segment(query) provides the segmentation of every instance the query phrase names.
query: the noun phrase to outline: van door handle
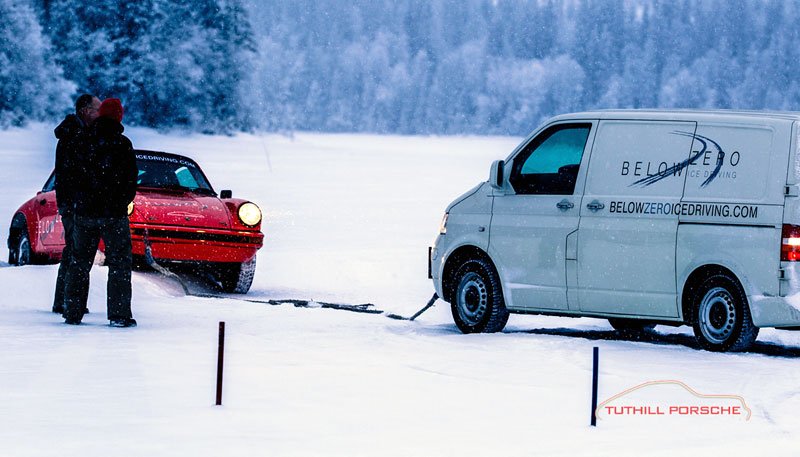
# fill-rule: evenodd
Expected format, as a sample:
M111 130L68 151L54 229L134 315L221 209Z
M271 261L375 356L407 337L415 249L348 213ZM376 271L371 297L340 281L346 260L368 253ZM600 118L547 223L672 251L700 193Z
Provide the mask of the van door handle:
M605 206L604 204L596 200L595 200L588 204L587 203L587 208L592 211L595 212L600 210L604 208Z
M556 204L557 208L563 211L566 211L573 208L575 204L565 199Z

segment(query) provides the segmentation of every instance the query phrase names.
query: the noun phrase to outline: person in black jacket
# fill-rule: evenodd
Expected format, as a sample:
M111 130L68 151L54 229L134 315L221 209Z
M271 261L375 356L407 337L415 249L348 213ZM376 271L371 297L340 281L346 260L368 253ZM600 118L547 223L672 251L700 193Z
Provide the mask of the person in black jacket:
M87 293L89 285L89 275L100 238L105 242L106 264L109 268L107 295L108 318L112 327L131 327L137 325L131 314L131 238L127 210L136 193L138 171L132 145L129 139L122 134L124 128L121 123L124 111L119 99L111 98L103 101L99 109L99 116L90 128L87 154L81 161L81 166L77 167L75 192L72 196L75 215L75 226L73 232L73 255L66 277L66 307L64 315L66 324L80 324L83 315L80 301Z
M55 168L55 184L56 200L63 227L65 245L62 251L61 263L59 267L52 310L55 313L63 314L65 307L65 278L67 269L72 257L72 232L74 224L74 217L72 193L75 187L75 179L74 175L75 163L85 153L87 146L88 130L98 115L98 110L101 103L99 99L89 94L83 94L76 100L75 109L75 114L70 114L55 128L54 133L58 141L56 149ZM86 308L86 297L82 297L85 312L89 312Z

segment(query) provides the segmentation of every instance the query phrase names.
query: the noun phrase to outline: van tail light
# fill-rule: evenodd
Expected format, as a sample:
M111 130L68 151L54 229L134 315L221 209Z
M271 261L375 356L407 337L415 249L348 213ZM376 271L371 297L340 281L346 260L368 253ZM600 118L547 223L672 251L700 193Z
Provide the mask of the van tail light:
M796 261L800 260L800 226L797 225L783 224L782 229L781 261Z

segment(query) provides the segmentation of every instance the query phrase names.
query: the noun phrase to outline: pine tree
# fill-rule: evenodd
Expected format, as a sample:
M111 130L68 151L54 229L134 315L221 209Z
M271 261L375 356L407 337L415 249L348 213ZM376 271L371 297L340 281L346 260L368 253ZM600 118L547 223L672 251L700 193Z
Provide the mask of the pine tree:
M71 106L70 97L75 90L74 86L63 78L61 70L52 59L50 42L43 34L34 10L29 6L14 0L0 0L0 69L0 126L21 125L30 120L44 120L62 114Z
M76 83L81 90L103 97L120 97L126 107L126 121L147 126L183 126L207 132L230 131L251 128L250 97L243 89L249 85L256 48L246 11L238 0L138 0L134 2L121 2L117 0L97 0L89 3L73 0L52 0L46 15L50 21L50 32L58 50L59 60L68 78Z

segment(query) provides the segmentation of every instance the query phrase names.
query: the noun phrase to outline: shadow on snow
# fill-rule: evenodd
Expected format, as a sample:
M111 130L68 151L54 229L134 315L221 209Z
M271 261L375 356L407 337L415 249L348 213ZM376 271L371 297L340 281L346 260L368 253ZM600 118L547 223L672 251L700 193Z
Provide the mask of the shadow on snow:
M697 350L703 350L692 335L680 334L666 334L651 332L635 337L629 337L612 330L584 330L565 328L541 328L539 329L513 330L503 332L507 334L531 334L573 337L594 340L640 342L661 345L683 346ZM775 343L756 341L745 353L766 355L774 357L793 358L800 358L800 347L783 346Z

